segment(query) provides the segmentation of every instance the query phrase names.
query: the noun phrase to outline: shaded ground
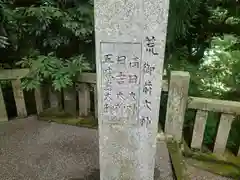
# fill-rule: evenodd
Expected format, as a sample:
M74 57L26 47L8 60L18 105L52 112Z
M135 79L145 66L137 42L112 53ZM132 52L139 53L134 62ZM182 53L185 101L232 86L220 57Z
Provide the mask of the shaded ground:
M89 174L96 169L98 169L98 143L96 130L87 129L69 126L40 122L32 119L25 120L17 120L8 124L2 125L1 129L2 133L0 143L0 177L4 180L13 180L17 179L22 180L63 180L77 177L78 178L83 178L85 174Z
M199 169L189 165L187 165L188 174L191 180L233 180L230 178L219 176L218 176L209 172L202 170Z
M3 180L99 180L98 143L98 134L97 130L90 129L58 124L38 121L33 117L22 120L17 120L2 124L0 124L0 179ZM155 180L172 180L172 172L167 149L165 142L163 141L158 141L157 148L155 175ZM220 177L204 171L188 166L188 172L190 176L190 179L203 180L208 179L215 180L226 180L227 178Z
M79 180L99 180L98 145L98 135L97 130L76 127L51 123L36 121L33 117L23 120L16 120L8 123L0 124L0 179L3 180ZM159 151L156 159L155 178L157 180L172 180L172 174L168 154L165 143L161 142L157 145L161 150Z

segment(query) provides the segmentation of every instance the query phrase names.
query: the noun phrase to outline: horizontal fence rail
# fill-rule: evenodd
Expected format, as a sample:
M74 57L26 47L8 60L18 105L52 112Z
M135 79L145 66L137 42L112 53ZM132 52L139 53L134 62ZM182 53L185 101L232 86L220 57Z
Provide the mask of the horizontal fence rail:
M181 142L183 138L183 130L185 114L187 109L191 109L196 110L196 115L193 130L192 141L190 147L201 150L203 142L208 113L211 112L217 112L222 114L220 120L214 145L213 152L216 153L221 154L225 151L228 138L231 127L236 115L240 115L240 102L221 100L196 97L188 96L190 77L189 72L173 71L172 70L169 81L164 79L163 82L162 91L168 92L167 110L165 124L165 133L174 136L177 141ZM77 77L76 87L71 87L62 90L62 93L55 91L49 86L47 90L43 88L37 89L34 91L37 113L40 114L47 107L44 107L45 91L47 92L47 98L50 103L50 108L56 108L63 109L68 113L74 115L83 117L85 116L89 116L91 109L94 109L93 115L97 118L98 111L97 108L97 103L98 99L97 95L96 74L94 73L83 73ZM0 80L10 80L12 83L14 97L18 116L21 117L27 116L26 104L25 103L24 94L20 84L22 78L28 74L29 70L27 69L18 69L14 70L0 70ZM0 121L8 121L8 118L2 90L0 88ZM93 108L91 108L91 104L95 104ZM93 101L90 100L93 95ZM240 149L238 154L240 156Z
M189 97L188 100L188 107L189 109L193 109L216 112L228 113L231 114L240 115L240 102L232 101L221 100L204 98L194 97Z
M11 69L7 70L8 69L4 70L0 70L0 80L13 80L20 79L24 77L29 73L29 69Z
M197 110L194 125L191 146L192 148L201 150L207 121L208 113L211 112L215 112L222 113L217 131L216 139L215 140L213 153L222 154L225 152L227 142L231 127L236 115L240 115L240 102L213 99L196 97L188 96L188 92L186 95L186 91L188 91L189 85L190 75L184 72L171 72L170 82L169 86L168 101L167 112L165 126L165 133L168 134L173 135L178 142L182 141L182 135L183 121L185 117L186 109L192 109ZM240 156L240 148L238 154Z

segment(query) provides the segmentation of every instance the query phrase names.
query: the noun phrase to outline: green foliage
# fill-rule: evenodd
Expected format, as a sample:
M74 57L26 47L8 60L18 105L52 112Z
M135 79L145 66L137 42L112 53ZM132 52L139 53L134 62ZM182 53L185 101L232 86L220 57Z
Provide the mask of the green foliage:
M93 0L83 0L79 1L73 0L49 0L29 1L27 2L19 0L0 0L0 52L2 57L1 68L14 68L25 67L30 68L31 72L29 76L24 79L23 85L25 89L29 90L37 87L44 82L51 83L53 87L57 90L73 85L78 74L84 71L90 71L89 67L93 67L95 62L91 60L94 45L93 30ZM165 66L169 70L182 70L189 71L191 75L190 95L201 96L212 98L219 98L233 100L240 100L240 78L239 70L240 66L240 44L239 40L240 34L240 25L239 2L235 0L171 0L170 5ZM214 134L217 126L216 122L219 117L210 114L204 140L207 144L211 144L214 138ZM190 127L193 125L194 113L188 113L186 121ZM234 129L230 139L232 145L238 136Z
M213 146L215 141L215 138L217 133L219 118L220 118L219 113L209 112L208 114L208 118L207 123L205 129L204 137L203 141L205 145L209 146Z
M28 67L31 69L30 74L23 82L23 87L27 90L29 90L38 87L44 80L48 80L53 83L53 87L57 90L60 90L61 88L65 88L69 86L72 86L74 81L73 81L76 76L77 75L83 71L90 70L89 65L90 64L86 63L85 59L82 55L76 56L66 59L61 58L57 58L53 53L51 53L46 56L42 55L37 55L39 56L25 58L21 61L18 63L23 67Z
M0 51L6 59L3 60L12 68L19 67L27 67L31 69L29 77L25 78L22 86L28 90L34 88L35 88L45 81L52 83L53 87L58 90L73 85L76 76L83 71L90 70L90 65L82 50L84 46L92 43L93 23L93 6L92 1L85 0L80 2L76 1L68 1L42 0L37 3L25 5L17 4L17 1L0 1L2 22L0 28L0 41L0 47L8 49Z
M228 148L231 150L236 151L234 152L238 151L238 150L237 146L238 148L240 144L239 140L240 134L239 128L240 130L240 118L238 115L232 125L232 126L229 136L228 140L227 147Z
M6 37L2 36L0 36L0 48L5 48L8 46L6 45L10 45L9 44L7 40L8 40Z
M168 67L168 71L175 70L182 70L190 72L191 76L191 82L189 91L190 95L199 96L210 98L235 100L239 100L239 96L235 96L239 93L240 75L240 50L236 47L240 41L237 36L229 34L225 34L222 36L216 36L211 39L211 46L205 50L203 58L202 57L201 62L197 65L190 63L186 60L187 56L184 52L184 48L182 48L181 52L177 52L172 58L176 58ZM209 112L208 119L205 131L204 139L204 143L210 145L214 144L214 142L217 130L219 118L220 118L219 114ZM229 139L228 146L232 148L235 146L236 149L236 143L240 136L239 131L239 123L235 123L235 126L232 126L232 130ZM194 121L194 117L192 112L187 112L186 116L185 127L193 127ZM175 60L180 57L180 60Z
M189 30L192 25L191 24L192 19L195 19L199 13L200 8L201 4L205 1L201 0L174 0L170 1L169 19L168 30L168 41L171 42L178 40L176 39L184 38L189 34Z

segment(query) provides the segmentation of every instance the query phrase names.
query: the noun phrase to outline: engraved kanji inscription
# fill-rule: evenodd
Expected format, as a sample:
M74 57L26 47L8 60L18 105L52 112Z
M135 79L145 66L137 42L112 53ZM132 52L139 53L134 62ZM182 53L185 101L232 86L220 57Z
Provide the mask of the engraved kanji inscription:
M138 82L138 76L134 74L133 75L129 75L129 83L132 84L137 84Z
M102 86L103 96L102 100L104 105L103 108L103 113L105 118L108 123L118 123L122 122L134 124L138 124L138 109L140 101L139 95L141 90L140 85L140 79L142 71L141 65L142 57L141 53L142 45L141 43L101 43L101 52L103 60L101 65L102 75Z
M148 127L148 125L152 123L152 121L150 117L146 116L141 116L139 120L139 122L141 126L145 126Z
M117 63L120 64L125 64L126 62L127 57L125 56L117 56Z
M145 62L144 64L144 68L143 69L144 73L151 75L152 75L152 73L155 69L155 67L150 65L148 62Z
M151 95L152 93L152 82L150 81L146 81L144 84L143 88L143 92L146 94L147 94Z
M156 55L158 55L158 52L156 52L155 47L156 40L154 36L150 36L152 37L146 37L145 41L146 39L146 51L150 53L155 56Z
M113 56L113 54L105 54L104 56L103 63L114 63Z

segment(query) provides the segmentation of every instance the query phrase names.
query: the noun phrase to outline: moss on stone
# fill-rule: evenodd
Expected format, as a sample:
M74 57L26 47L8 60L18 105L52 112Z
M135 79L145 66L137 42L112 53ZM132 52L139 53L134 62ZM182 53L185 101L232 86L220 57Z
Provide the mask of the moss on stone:
M224 153L223 160L224 160L228 162L230 162L238 166L239 166L239 170L240 168L240 156L237 157L230 152L231 151L227 151Z
M46 110L45 110L39 114L39 117L60 117L58 118L62 117L60 118L69 117L73 117L69 114L68 114L62 110L60 110L57 108L50 108Z
M188 164L193 166L207 171L215 174L227 177L235 178L239 178L240 176L240 169L237 167L227 164L214 162L206 161L202 161L194 159L190 158L192 159L187 158L186 161Z
M178 180L188 180L189 178L187 174L186 169L185 163L183 158L181 150L178 143L172 138L167 138L167 145L171 159L174 170L175 175L177 179Z
M189 162L194 166L199 168L210 172L216 174L223 176L229 177L233 178L240 177L240 157L235 157L232 153L228 152L222 155L215 154L211 152L207 153L204 153L195 151L195 152L190 149L184 141L183 146L184 148L183 153L184 157L188 160L186 161Z
M60 111L56 109L47 109L49 110L45 111L39 115L39 120L50 122L54 122L56 123L70 125L82 127L92 128L96 129L98 126L97 120L94 120L96 119L89 117L90 118L86 118L74 117L70 115L65 113L64 111Z

